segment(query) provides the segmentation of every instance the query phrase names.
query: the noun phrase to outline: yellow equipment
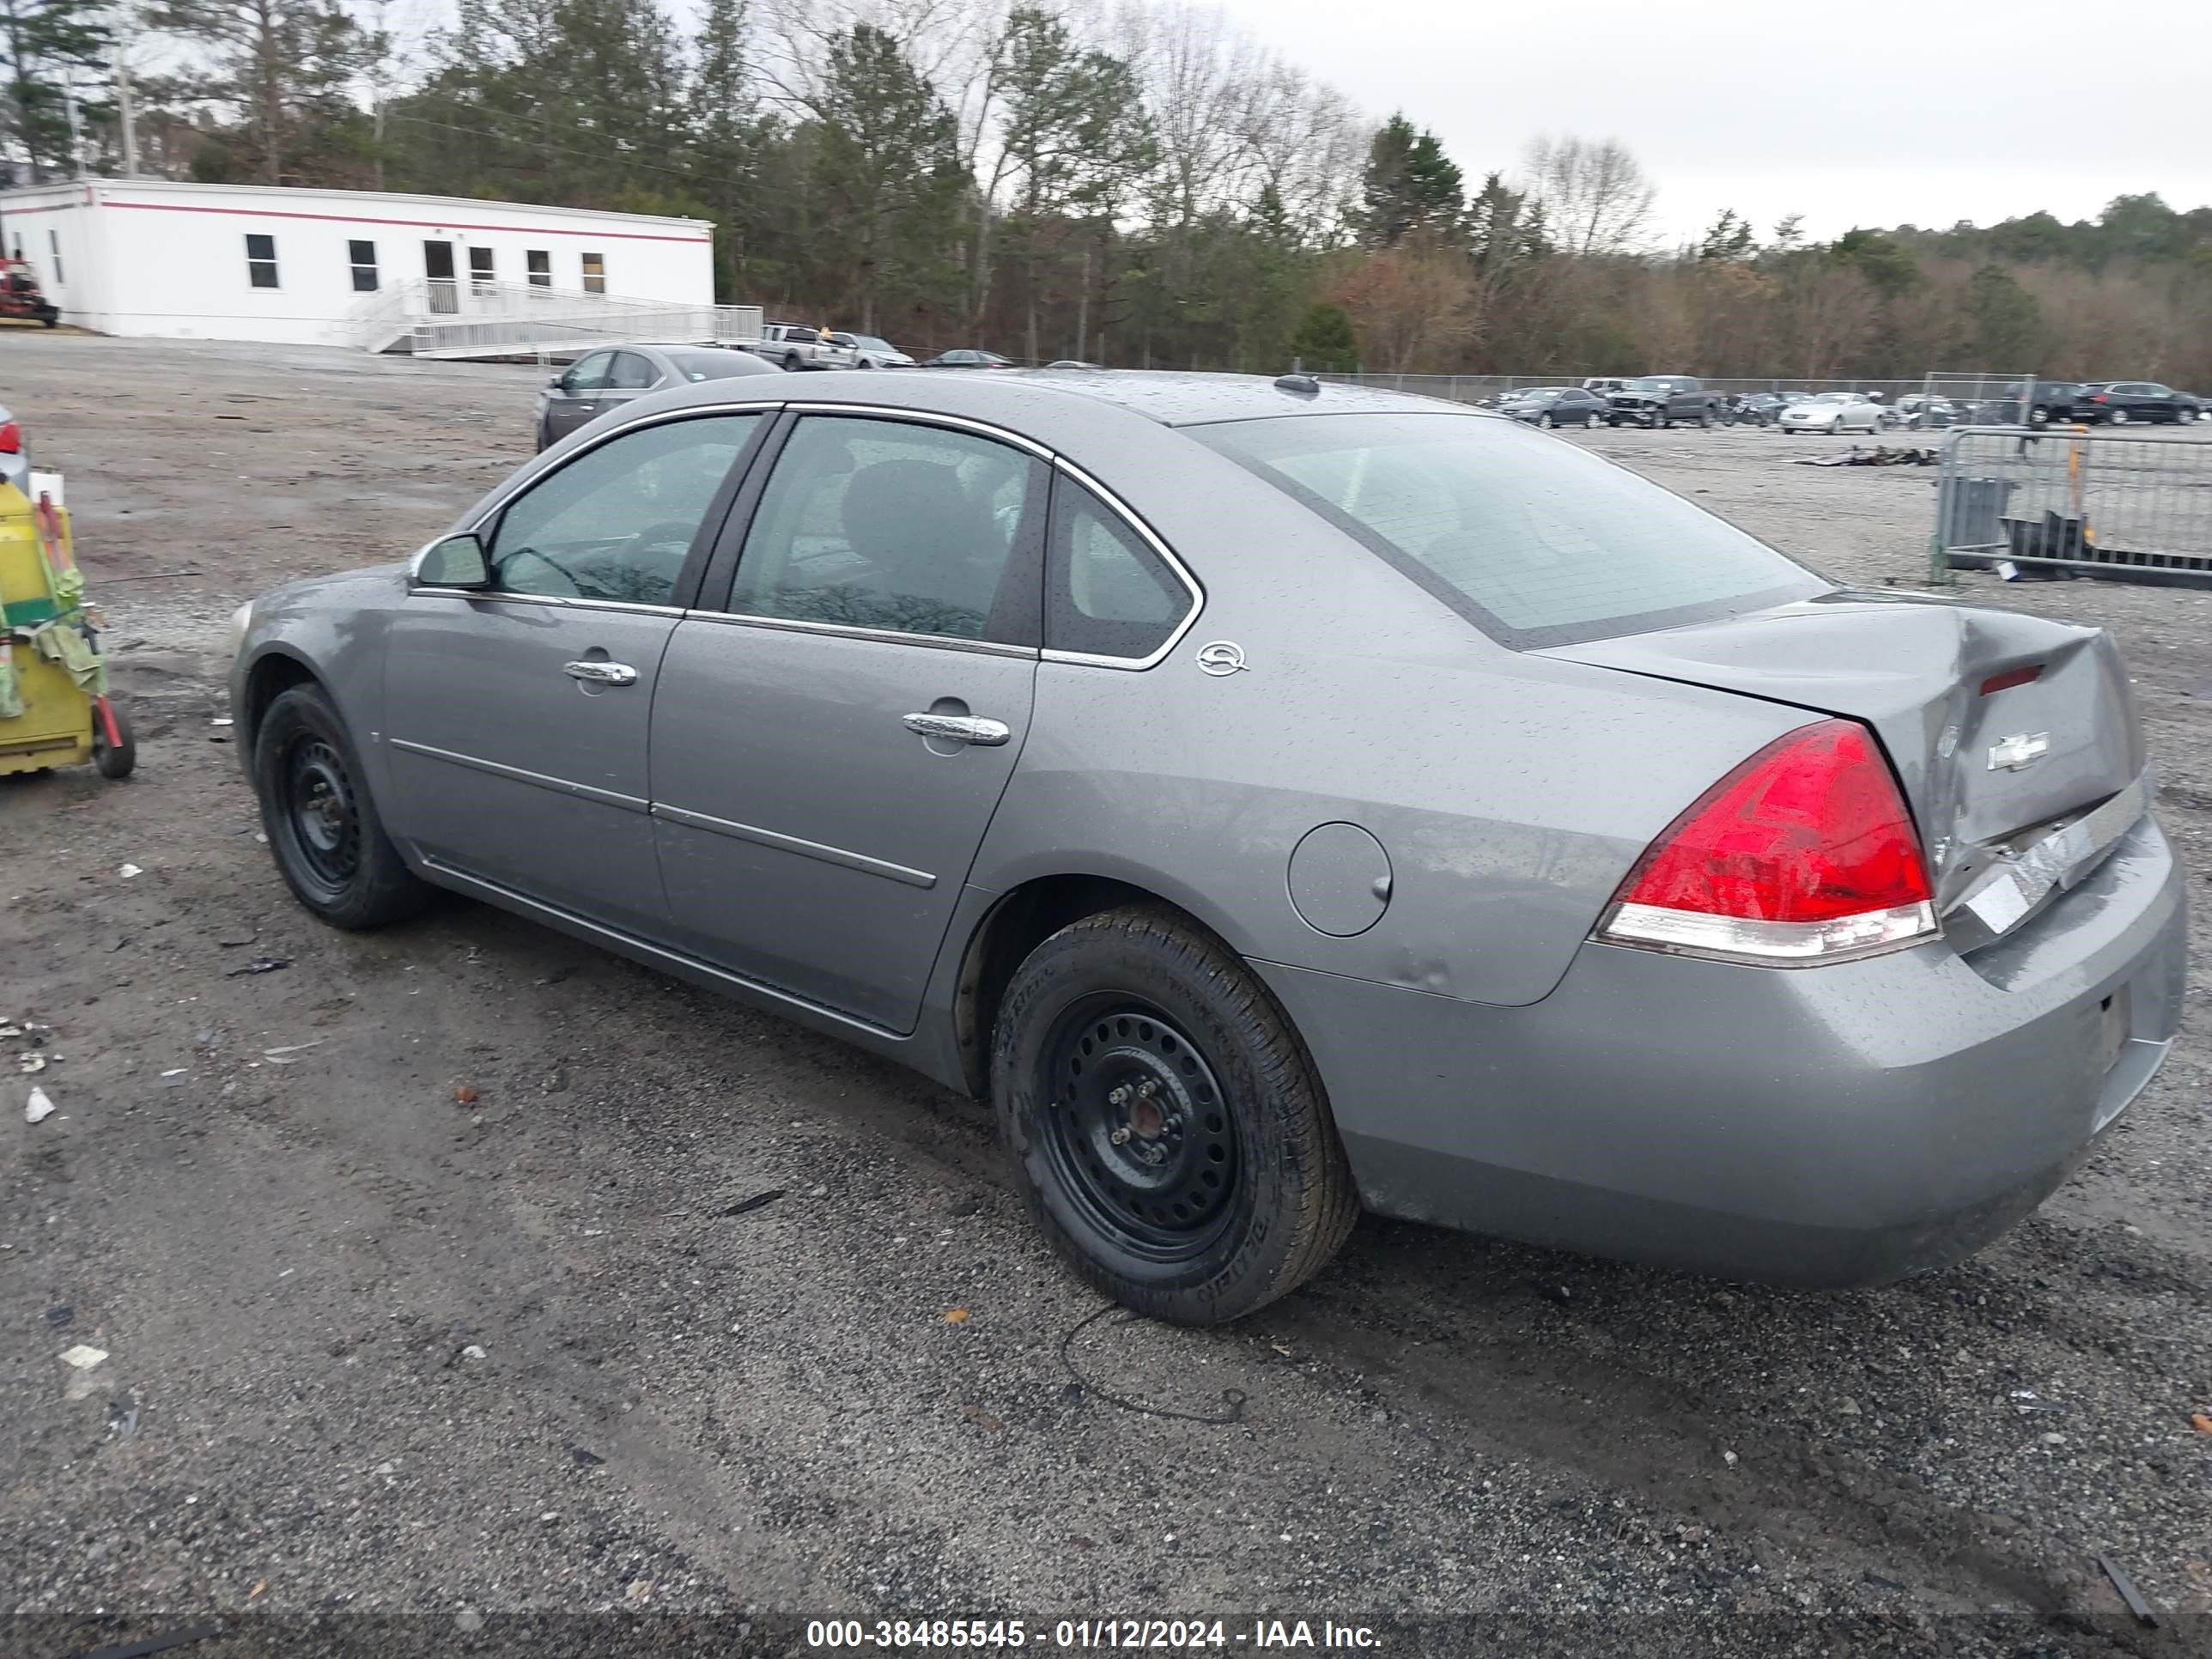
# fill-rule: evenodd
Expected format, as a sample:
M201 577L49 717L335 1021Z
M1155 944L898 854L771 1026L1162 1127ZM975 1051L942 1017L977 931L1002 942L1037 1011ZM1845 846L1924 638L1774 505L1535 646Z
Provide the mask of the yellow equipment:
M106 665L98 652L94 616L85 608L82 578L74 562L67 515L42 487L35 503L12 483L0 479L0 775L90 763L111 780L126 776L135 763L135 746L126 719L108 697Z

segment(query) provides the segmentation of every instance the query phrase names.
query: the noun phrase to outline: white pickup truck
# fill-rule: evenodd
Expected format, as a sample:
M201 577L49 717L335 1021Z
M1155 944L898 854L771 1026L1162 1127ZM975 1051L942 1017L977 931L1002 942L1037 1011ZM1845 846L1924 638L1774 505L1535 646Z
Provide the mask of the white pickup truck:
M858 353L854 346L837 343L828 330L814 325L777 322L765 325L757 354L787 370L852 368L857 366Z

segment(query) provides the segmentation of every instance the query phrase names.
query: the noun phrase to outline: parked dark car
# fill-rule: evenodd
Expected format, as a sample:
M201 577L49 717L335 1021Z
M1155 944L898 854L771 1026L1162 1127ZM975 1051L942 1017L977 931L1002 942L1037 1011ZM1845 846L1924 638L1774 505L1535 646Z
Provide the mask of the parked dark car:
M2157 383L2115 381L2085 384L2073 404L2073 419L2089 423L2187 423L2194 422L2203 410L2197 398Z
M1607 422L1615 427L1629 422L1653 428L1670 427L1679 422L1710 426L1715 423L1716 399L1695 377L1664 374L1643 376L1629 380L1608 398Z
M1547 428L1562 425L1577 425L1588 428L1607 417L1607 404L1596 394L1578 387L1558 386L1516 389L1502 396L1496 405L1501 414Z
M1012 360L995 353L975 349L957 349L943 352L922 363L921 367L932 368L994 369L1012 368L1018 367Z
M776 365L750 352L731 348L636 345L589 353L554 379L539 396L537 409L537 448L544 449L603 413L623 406L647 392L687 384L780 372Z
M2068 423L2078 418L2076 405L2087 389L2080 383L2035 380L2025 423L2036 428ZM2007 388L2002 398L1982 406L1974 417L1979 424L2021 424L2021 403L2025 388L2017 383Z

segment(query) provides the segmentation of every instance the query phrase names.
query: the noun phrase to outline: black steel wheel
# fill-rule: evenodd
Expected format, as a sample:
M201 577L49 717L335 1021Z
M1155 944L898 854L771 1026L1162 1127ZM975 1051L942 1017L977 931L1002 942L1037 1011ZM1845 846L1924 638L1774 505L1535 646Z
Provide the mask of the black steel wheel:
M323 920L350 930L383 926L417 912L430 891L410 871L382 827L343 722L319 685L298 684L278 695L263 716L254 738L252 771L264 828L280 872L301 902Z
M1147 904L1100 913L1071 923L1038 945L1011 977L993 1028L992 1097L1016 1179L1033 1216L1075 1273L1105 1294L1149 1316L1194 1326L1226 1322L1285 1294L1329 1261L1357 1219L1358 1195L1313 1065L1281 1011L1235 954L1180 913Z
M1225 1226L1239 1172L1237 1133L1218 1077L1195 1043L1149 1000L1108 993L1083 999L1063 1012L1045 1046L1037 1094L1052 1099L1040 1126L1055 1173L1091 1224L1148 1260L1173 1263L1198 1257Z

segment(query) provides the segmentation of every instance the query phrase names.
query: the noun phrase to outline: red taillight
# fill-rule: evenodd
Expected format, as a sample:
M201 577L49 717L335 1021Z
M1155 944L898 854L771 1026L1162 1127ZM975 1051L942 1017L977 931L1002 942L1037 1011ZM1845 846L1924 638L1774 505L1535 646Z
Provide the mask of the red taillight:
M2094 393L2089 399L2092 403L2102 404L2107 401L2106 395L2102 393Z
M1917 834L1888 766L1865 727L1850 720L1829 720L1790 732L1745 761L1691 806L1649 848L1624 882L1595 936L1612 942L1774 965L1809 964L1897 947L1936 932L1931 890Z
M20 425L15 422L0 422L0 453L19 453L21 448L21 437Z
M1980 694L1985 696L2037 681L2042 672L2042 665L2033 665L1995 675L1983 681L1979 688Z

